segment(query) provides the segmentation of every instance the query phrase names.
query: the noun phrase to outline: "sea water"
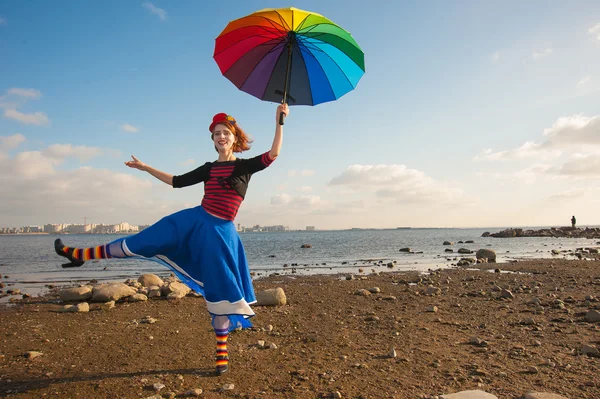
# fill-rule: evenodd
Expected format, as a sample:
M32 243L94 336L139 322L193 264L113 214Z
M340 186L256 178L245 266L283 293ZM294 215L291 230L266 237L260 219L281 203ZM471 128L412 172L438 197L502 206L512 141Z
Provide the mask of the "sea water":
M568 250L596 245L594 240L574 238L556 238L534 237L504 238L482 237L484 231L496 232L504 228L472 229L413 229L263 232L240 233L251 270L256 278L276 273L282 274L357 273L360 267L366 272L392 270L423 270L450 267L461 257L474 255L461 255L455 252L461 247L475 252L481 248L495 249L498 263L518 259L551 257L551 249ZM35 295L43 292L47 285L72 285L91 281L123 281L129 278L135 278L144 273L154 273L164 277L170 274L169 270L157 263L135 259L115 259L86 262L82 267L65 269L60 266L67 260L54 254L53 241L60 236L67 246L88 247L107 243L123 235L92 234L44 235L0 235L0 267L1 281L8 286L3 289L18 288L23 292ZM399 252L404 247L410 248L413 253ZM453 246L444 246L443 241L455 242ZM447 248L454 249L453 253L443 252ZM388 263L394 263L394 269L387 268ZM311 248L302 248L302 244L309 244ZM471 244L459 242L473 240Z

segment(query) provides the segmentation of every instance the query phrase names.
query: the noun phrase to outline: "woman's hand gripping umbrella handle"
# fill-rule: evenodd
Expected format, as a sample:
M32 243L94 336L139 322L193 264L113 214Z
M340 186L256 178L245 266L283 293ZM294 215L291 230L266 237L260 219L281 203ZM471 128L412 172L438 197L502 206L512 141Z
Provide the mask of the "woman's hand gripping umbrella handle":
M284 104L279 105L277 109L277 113L279 118L278 121L279 125L284 125L284 118L288 115L289 111L288 105L284 103Z

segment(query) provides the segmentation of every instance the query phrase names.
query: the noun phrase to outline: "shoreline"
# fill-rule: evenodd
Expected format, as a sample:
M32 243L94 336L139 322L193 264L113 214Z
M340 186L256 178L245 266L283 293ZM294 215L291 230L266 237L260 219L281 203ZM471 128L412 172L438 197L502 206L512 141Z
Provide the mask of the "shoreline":
M383 272L404 271L425 272L432 269L449 269L467 266L457 263L464 259L475 260L475 252L468 254L455 253L438 254L436 258L418 258L419 253L410 253L402 260L393 260L386 258L361 259L352 263L348 261L327 264L322 262L317 262L313 264L292 264L275 267L267 266L250 267L253 282L273 276L302 276L344 274L353 274L366 275L372 272ZM54 288L64 288L84 284L90 281L105 283L123 281L128 278L135 278L144 273L152 273L162 276L173 274L170 270L161 266L156 270L142 267L121 271L118 266L111 267L108 262L103 269L96 267L92 268L66 269L57 268L54 272L26 273L19 273L1 272L0 281L5 287L0 286L0 306L6 305L12 296L6 294L7 290L16 289L31 296L37 296L44 295ZM577 253L572 250L564 250L558 255L553 255L551 251L547 253L535 253L528 257L524 255L497 254L497 262L489 264L501 265L532 260L565 259L570 260L577 259ZM146 260L137 260L149 266L156 266ZM63 275L60 273L70 271L76 275ZM104 261L90 261L94 264Z
M531 391L556 393L571 399L592 399L600 397L600 358L583 354L584 345L599 347L600 323L585 321L587 311L599 309L600 259L586 260L541 259L499 264L481 264L468 268L439 269L426 274L413 271L387 271L377 274L348 274L271 276L253 281L257 292L279 286L285 290L288 304L278 307L255 306L254 328L229 335L231 371L220 377L213 377L214 337L202 298L187 297L177 300L156 299L145 302L119 302L109 311L92 310L88 313L56 313L62 306L53 295L26 299L10 307L0 307L0 331L6 342L0 353L0 394L18 398L34 398L42 396L81 397L151 397L153 384L166 385L158 394L172 392L179 397L192 389L202 388L204 398L236 397L245 398L326 398L339 392L342 398L426 398L466 390L482 390L503 399L516 399ZM44 353L34 359L26 359L23 354L31 350ZM139 323L148 314L158 320L153 324ZM276 347L262 350L256 343L261 340ZM221 391L227 383L235 385L231 392ZM373 294L356 295L371 288ZM388 356L393 348L397 357Z

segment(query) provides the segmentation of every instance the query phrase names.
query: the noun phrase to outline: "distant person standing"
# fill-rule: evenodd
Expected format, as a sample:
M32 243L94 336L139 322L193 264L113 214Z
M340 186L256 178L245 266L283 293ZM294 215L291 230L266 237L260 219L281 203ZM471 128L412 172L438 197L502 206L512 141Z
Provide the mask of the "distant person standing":
M573 229L574 228L576 227L576 220L575 216L572 216L571 221Z

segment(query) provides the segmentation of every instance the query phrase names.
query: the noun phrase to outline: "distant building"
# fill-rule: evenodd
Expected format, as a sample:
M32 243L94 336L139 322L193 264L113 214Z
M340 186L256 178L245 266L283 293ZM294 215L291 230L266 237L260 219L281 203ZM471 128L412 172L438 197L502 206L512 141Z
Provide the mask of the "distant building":
M43 228L44 232L49 233L57 233L62 232L66 225L62 224L47 224L43 226Z
M314 231L316 230L315 227L316 226L306 226L306 230L309 231Z
M37 226L25 226L21 228L21 232L24 233L39 233L43 232L43 227Z
M92 229L92 225L88 224L75 224L71 225L67 225L63 230L63 232L71 234L78 234L91 233Z
M289 229L289 227L280 225L275 225L277 226L266 226L262 227L261 231L270 232L279 232L288 231Z

